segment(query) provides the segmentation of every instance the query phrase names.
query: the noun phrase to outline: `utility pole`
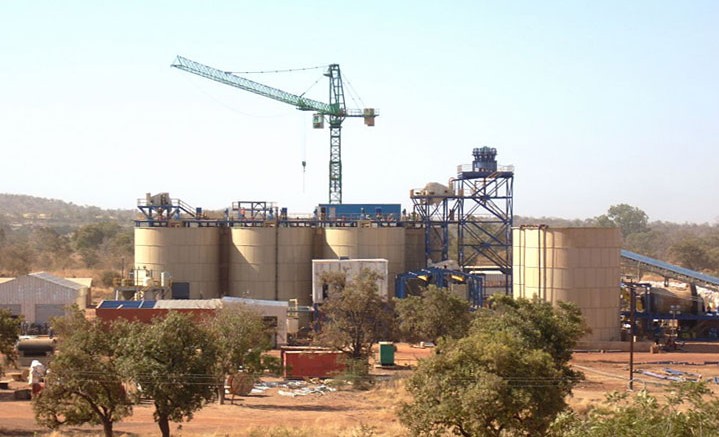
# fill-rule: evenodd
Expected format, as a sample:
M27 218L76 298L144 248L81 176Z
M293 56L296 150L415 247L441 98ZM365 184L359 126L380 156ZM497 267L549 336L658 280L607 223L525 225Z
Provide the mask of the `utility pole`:
M636 284L632 281L628 283L630 294L630 346L629 350L630 354L629 361L629 391L633 390L633 382L634 360L634 348L635 336L636 314L636 296L635 292L636 288Z

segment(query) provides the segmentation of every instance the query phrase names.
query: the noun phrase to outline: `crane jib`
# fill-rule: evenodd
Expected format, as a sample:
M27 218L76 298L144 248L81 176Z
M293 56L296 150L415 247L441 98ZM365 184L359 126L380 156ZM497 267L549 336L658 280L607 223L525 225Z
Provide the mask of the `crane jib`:
M329 116L330 132L329 202L329 204L342 204L341 127L343 120L348 117L363 117L366 126L374 126L374 119L380 114L376 108L354 109L346 109L342 80L338 64L332 64L325 75L330 78L330 103L325 103L293 94L241 77L230 72L224 71L178 56L171 66L212 80L295 106L298 110L309 111L315 111L313 118L313 126L322 129L324 116Z

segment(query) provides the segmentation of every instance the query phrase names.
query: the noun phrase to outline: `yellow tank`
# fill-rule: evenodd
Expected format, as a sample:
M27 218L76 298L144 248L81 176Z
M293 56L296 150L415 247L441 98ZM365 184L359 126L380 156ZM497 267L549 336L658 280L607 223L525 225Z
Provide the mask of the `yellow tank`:
M135 267L139 269L146 268L153 272L153 279L159 282L161 273L168 272L172 275L173 283L189 283L190 299L206 299L219 297L219 229L212 227L197 228L135 228Z

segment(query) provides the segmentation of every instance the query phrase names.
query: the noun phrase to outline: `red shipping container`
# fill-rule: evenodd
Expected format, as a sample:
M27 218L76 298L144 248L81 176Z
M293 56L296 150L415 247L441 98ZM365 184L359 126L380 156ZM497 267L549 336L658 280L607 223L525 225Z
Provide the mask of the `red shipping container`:
M317 350L305 351L282 350L282 361L284 373L284 377L290 379L317 378L330 378L345 370L346 366L343 352L339 351Z

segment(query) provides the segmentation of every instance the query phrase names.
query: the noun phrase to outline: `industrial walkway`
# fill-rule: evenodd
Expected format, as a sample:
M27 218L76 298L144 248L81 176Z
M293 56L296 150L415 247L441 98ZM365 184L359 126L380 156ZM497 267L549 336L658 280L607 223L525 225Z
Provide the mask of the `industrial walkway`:
M621 250L621 258L634 262L640 268L645 271L654 273L662 276L668 278L680 280L707 288L712 290L719 291L719 278L674 265L629 251L625 250Z

